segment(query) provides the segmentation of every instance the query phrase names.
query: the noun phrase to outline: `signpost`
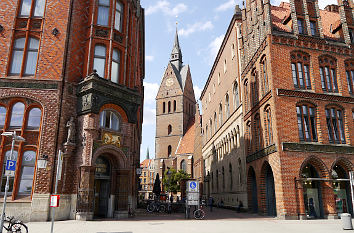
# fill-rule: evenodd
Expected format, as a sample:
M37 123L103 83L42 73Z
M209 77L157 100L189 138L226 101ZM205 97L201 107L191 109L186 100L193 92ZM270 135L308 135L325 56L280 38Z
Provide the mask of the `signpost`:
M199 198L199 181L191 180L192 181L187 181L187 186L186 193L187 191L186 209L186 217L189 218L189 210L190 206L198 206L198 210L199 208L200 201Z
M55 188L54 195L51 195L50 206L51 207L53 207L52 211L51 224L51 233L53 233L54 226L55 210L56 207L59 207L59 203L60 195L57 195L57 193L58 181L61 180L62 169L63 157L62 152L60 149L59 152L57 164L56 179L55 184Z

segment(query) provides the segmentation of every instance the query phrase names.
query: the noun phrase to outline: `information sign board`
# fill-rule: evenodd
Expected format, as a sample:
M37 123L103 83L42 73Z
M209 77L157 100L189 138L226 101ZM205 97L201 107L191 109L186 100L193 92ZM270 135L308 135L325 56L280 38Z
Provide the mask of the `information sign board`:
M51 195L50 203L50 207L59 207L59 205L60 195Z

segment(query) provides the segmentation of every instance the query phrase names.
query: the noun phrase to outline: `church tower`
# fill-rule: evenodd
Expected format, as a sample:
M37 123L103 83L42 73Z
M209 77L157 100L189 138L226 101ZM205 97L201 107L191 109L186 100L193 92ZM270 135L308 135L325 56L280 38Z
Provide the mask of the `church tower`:
M156 97L156 137L155 141L156 151L156 159L170 160L169 166L174 167L172 162L175 157L176 151L182 138L185 134L188 128L189 123L193 120L195 113L195 107L196 103L190 69L189 65L183 65L182 55L177 30L176 31L174 43L169 62L162 79L158 93Z

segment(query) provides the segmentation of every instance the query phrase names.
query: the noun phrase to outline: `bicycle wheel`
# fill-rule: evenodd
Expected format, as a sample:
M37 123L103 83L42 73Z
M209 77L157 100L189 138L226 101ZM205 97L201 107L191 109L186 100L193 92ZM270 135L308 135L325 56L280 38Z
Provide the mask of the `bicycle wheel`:
M17 222L14 223L12 224L10 229L11 231L9 232L16 233L28 233L28 229L26 225L20 222L15 223Z
M194 215L195 219L199 220L204 219L205 215L204 211L200 209L199 209L195 211L194 210Z
M151 213L155 210L155 205L152 203L151 203L147 205L147 210L150 214Z
M165 205L161 205L158 207L158 211L161 213L166 211L166 209Z

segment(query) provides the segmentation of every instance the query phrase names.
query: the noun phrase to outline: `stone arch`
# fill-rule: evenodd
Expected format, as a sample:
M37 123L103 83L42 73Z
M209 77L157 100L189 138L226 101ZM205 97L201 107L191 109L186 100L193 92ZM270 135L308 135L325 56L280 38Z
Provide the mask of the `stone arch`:
M247 184L248 202L248 206L250 210L252 210L253 213L257 213L258 211L258 200L257 181L256 174L254 169L251 165L248 169L247 176Z
M260 184L261 203L261 207L264 213L265 214L269 216L275 216L277 215L276 210L276 203L275 188L275 184L273 170L271 166L268 161L264 161L264 162L261 169Z
M331 169L331 172L335 166L338 165L342 167L346 172L347 173L349 173L349 171L353 171L354 170L354 166L352 162L349 160L343 157L341 157L337 158L332 164Z
M110 145L106 145L102 146L95 151L92 157L91 164L93 166L97 158L101 155L105 154L109 154L111 155L109 158L112 164L112 167L115 168L121 168L119 169L127 168L128 165L127 160L128 160L126 156L121 149L117 148L116 146Z

